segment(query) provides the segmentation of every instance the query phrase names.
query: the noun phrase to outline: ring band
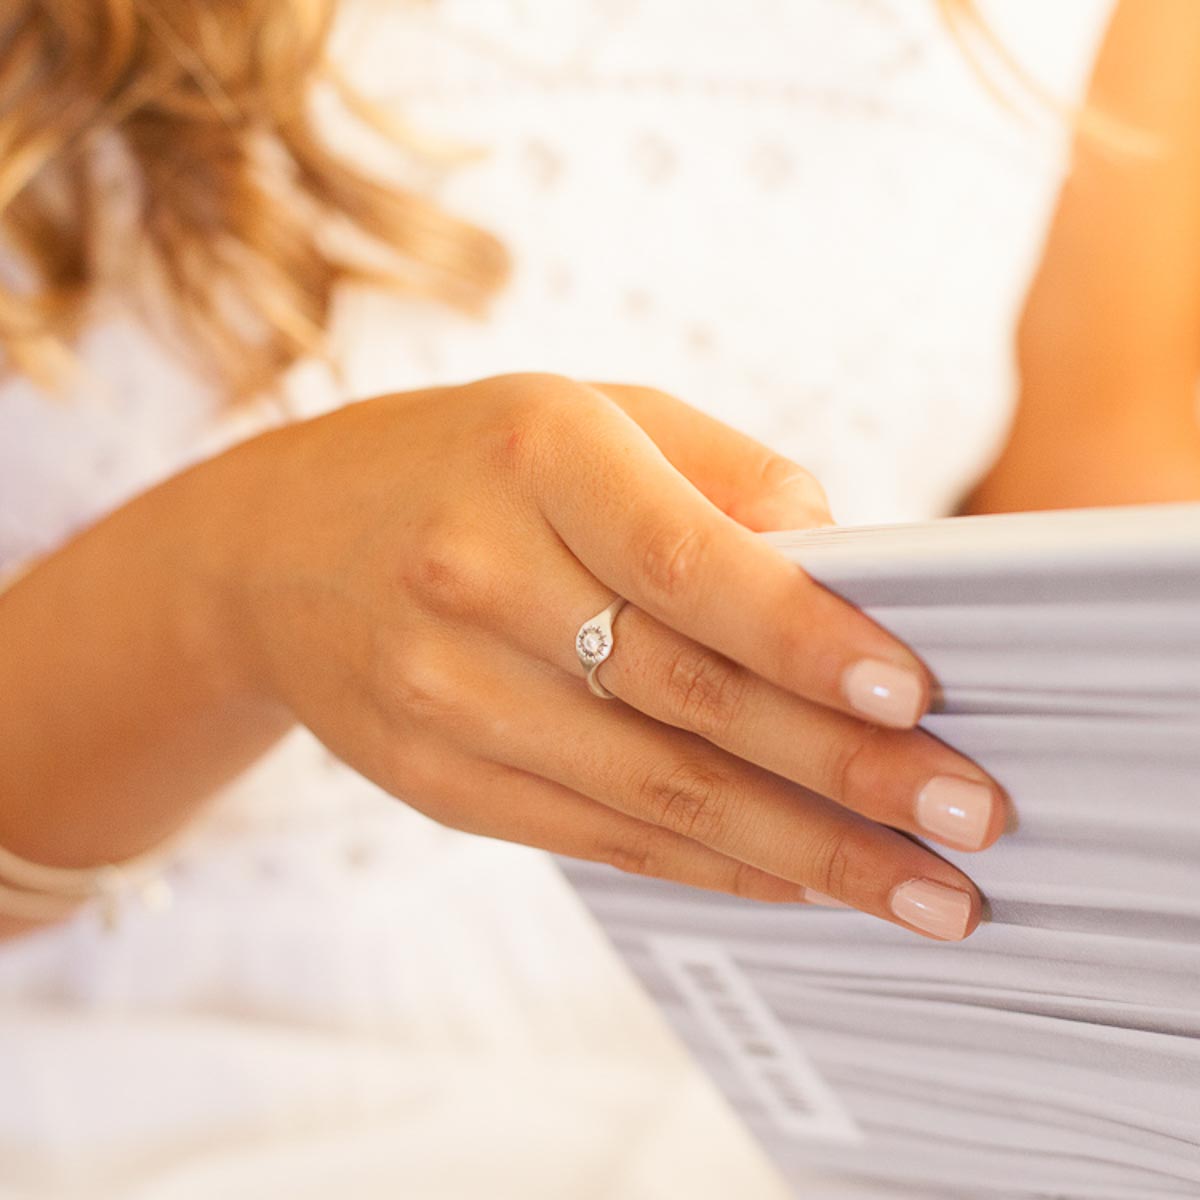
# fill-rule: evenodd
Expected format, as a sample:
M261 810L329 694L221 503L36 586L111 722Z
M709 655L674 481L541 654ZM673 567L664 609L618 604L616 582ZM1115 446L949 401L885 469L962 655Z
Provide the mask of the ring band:
M600 698L607 699L616 698L596 679L596 671L610 656L614 647L613 620L627 601L619 595L604 609L594 617L582 624L576 636L575 645L577 656L587 673L586 680L591 691Z

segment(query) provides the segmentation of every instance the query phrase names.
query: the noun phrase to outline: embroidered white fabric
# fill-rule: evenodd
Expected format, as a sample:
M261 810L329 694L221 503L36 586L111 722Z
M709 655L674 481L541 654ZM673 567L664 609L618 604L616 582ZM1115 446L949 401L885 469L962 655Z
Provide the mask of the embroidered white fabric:
M723 6L674 0L451 0L413 8L360 1L342 24L338 51L367 91L398 103L422 130L487 148L471 166L407 176L504 235L516 255L516 279L484 325L381 296L348 296L338 316L345 382L312 365L294 373L288 395L297 414L317 412L351 397L526 368L659 385L757 435L817 472L843 522L919 519L945 511L994 451L1012 405L1011 331L1064 166L1065 130L1020 122L989 98L923 0L749 0ZM170 881L177 900L170 914L131 913L112 937L91 916L0 949L0 1196L301 1196L600 1197L613 1200L782 1194L768 1166L665 1032L542 855L449 833L384 798L299 733L225 795ZM269 422L266 412L221 417L219 400L116 311L84 339L85 373L69 400L49 401L20 380L0 385L0 569L40 554L141 487ZM989 6L1005 43L1068 101L1077 97L1112 0L1006 0ZM374 142L338 126L348 149L378 159Z

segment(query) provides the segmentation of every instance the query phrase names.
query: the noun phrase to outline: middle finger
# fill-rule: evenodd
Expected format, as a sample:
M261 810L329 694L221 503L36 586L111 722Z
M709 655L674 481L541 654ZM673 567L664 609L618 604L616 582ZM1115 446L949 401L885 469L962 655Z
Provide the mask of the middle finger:
M614 620L612 654L598 669L597 679L622 701L657 721L698 735L708 742L877 821L959 850L977 851L994 843L1006 827L1009 809L1004 792L982 769L923 730L896 730L877 727L789 692L682 634L633 605L625 605ZM612 596L572 557L559 572L540 572L549 589L537 609L513 606L518 617L505 631L522 648L577 678L583 673L573 648L578 627L608 603Z
M628 815L693 840L727 856L890 921L943 940L961 939L978 924L982 899L966 875L916 841L728 753L698 737L656 721L623 704L605 703L591 696L577 679L494 642L465 638L456 647L473 669L471 715L456 724L455 736L479 756L543 777Z

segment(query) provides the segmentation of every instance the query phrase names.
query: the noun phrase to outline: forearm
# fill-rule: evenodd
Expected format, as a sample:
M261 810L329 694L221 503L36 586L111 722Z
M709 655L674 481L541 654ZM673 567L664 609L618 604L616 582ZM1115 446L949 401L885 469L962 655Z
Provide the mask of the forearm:
M205 799L264 752L291 724L287 712L247 687L227 634L227 608L214 574L212 513L202 468L172 480L117 511L38 566L0 598L0 846L46 865L85 866L127 858L154 846L187 821Z

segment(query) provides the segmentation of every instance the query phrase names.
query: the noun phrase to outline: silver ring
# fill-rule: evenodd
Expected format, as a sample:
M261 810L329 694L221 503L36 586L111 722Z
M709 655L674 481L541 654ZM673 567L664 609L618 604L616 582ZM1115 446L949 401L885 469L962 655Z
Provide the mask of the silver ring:
M587 684L593 693L603 699L615 699L614 695L603 686L595 676L599 666L609 658L614 647L613 620L627 601L619 595L601 612L581 625L575 640L576 653L587 674Z

